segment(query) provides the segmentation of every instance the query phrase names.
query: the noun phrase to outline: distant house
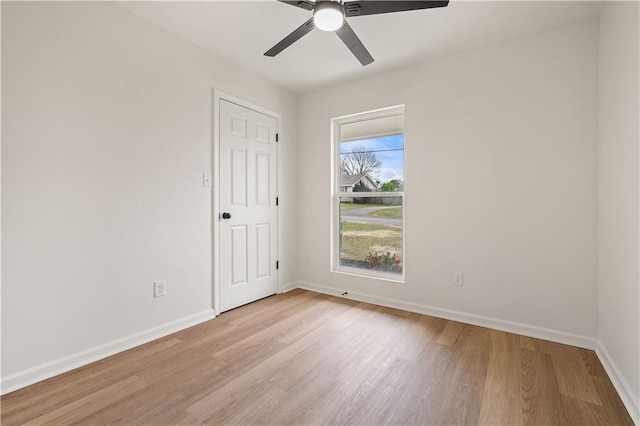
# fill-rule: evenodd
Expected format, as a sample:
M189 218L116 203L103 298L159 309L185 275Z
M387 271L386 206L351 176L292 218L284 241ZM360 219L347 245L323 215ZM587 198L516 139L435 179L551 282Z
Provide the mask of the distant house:
M354 174L350 175L346 174L341 174L340 192L353 192L357 185L363 185L370 191L377 191L378 187L377 183L366 173L362 173L360 174ZM352 202L355 200L352 198L341 198L341 202Z
M360 184L365 186L371 191L377 191L378 187L377 183L366 173L361 173L359 174L354 174L350 175L346 174L341 174L340 192L353 192L356 185Z

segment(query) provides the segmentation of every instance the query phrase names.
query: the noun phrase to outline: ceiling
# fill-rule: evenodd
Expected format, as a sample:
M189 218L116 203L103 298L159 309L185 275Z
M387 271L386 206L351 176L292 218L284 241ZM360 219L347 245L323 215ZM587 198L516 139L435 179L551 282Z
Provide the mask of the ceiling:
M230 1L165 1L119 2L120 6L280 86L297 93L305 92L436 57L540 31L564 24L598 16L602 2L590 1L507 1L501 2L452 0L446 8L433 9L349 18L349 23L375 59L374 63L363 67L334 33L313 31L273 58L263 56L264 52L312 16L310 12L273 0L251 1L234 0Z

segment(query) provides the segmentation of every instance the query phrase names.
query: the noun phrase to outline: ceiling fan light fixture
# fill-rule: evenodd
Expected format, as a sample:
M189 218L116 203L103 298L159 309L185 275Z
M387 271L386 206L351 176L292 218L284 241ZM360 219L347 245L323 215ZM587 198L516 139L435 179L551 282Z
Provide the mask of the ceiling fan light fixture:
M313 21L316 28L323 31L335 31L343 25L344 19L344 15L342 7L339 2L329 1L321 1L316 4L313 15Z
M345 18L350 17L382 14L444 7L448 6L449 0L419 0L415 1L385 0L294 0L277 0L283 3L312 12L313 16L276 44L263 55L274 57L316 28L323 31L334 32L362 65L365 66L375 61L371 55L358 37Z

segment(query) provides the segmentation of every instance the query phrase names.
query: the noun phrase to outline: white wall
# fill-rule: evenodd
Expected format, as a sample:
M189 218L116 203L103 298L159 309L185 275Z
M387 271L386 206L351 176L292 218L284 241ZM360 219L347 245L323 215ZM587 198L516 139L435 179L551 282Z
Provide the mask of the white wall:
M598 24L592 20L401 69L300 96L299 103L299 171L305 183L299 187L299 275L304 283L444 309L568 333L568 341L591 342L597 331L597 78ZM406 104L405 174L406 178L406 283L402 284L362 278L330 272L330 118L399 104ZM452 272L464 272L465 287L452 287Z
M212 190L202 186L202 173L212 171L212 91L215 87L282 114L280 157L283 167L284 190L280 212L284 217L284 283L295 280L297 273L296 196L296 97L285 91L226 62L111 3L2 2L2 10L2 296L2 379L12 378L12 384L82 359L73 357L79 353L178 320L205 316L212 306ZM167 297L152 299L153 280L167 280Z
M639 187L640 176L639 163L640 70L639 65L639 7L637 2L613 2L605 4L600 21L599 111L599 293L599 350L607 354L612 367L609 373L636 422L640 422L638 410L640 390L640 288Z
M631 398L639 395L638 264L638 4L606 5L600 23L600 46L596 21L582 22L300 96L298 113L294 96L113 5L105 3L2 3L2 377L14 377L107 343L211 309L211 190L201 186L201 174L211 170L211 88L216 87L283 114L282 140L284 240L283 282L300 281L502 320L600 340ZM329 272L330 118L396 104L406 104L407 283L397 284ZM167 279L168 297L152 299L153 280ZM465 288L451 286L452 271L465 272ZM298 169L304 185L296 186Z

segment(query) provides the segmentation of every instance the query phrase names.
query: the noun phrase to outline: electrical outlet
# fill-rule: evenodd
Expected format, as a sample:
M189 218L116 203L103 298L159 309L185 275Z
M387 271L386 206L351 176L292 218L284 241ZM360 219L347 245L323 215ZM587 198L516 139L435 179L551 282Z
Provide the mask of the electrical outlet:
M156 298L161 297L166 295L166 282L163 280L159 281L155 281L154 284L154 298Z
M454 286L456 286L463 287L463 273L459 272L454 272L453 277L453 282Z

